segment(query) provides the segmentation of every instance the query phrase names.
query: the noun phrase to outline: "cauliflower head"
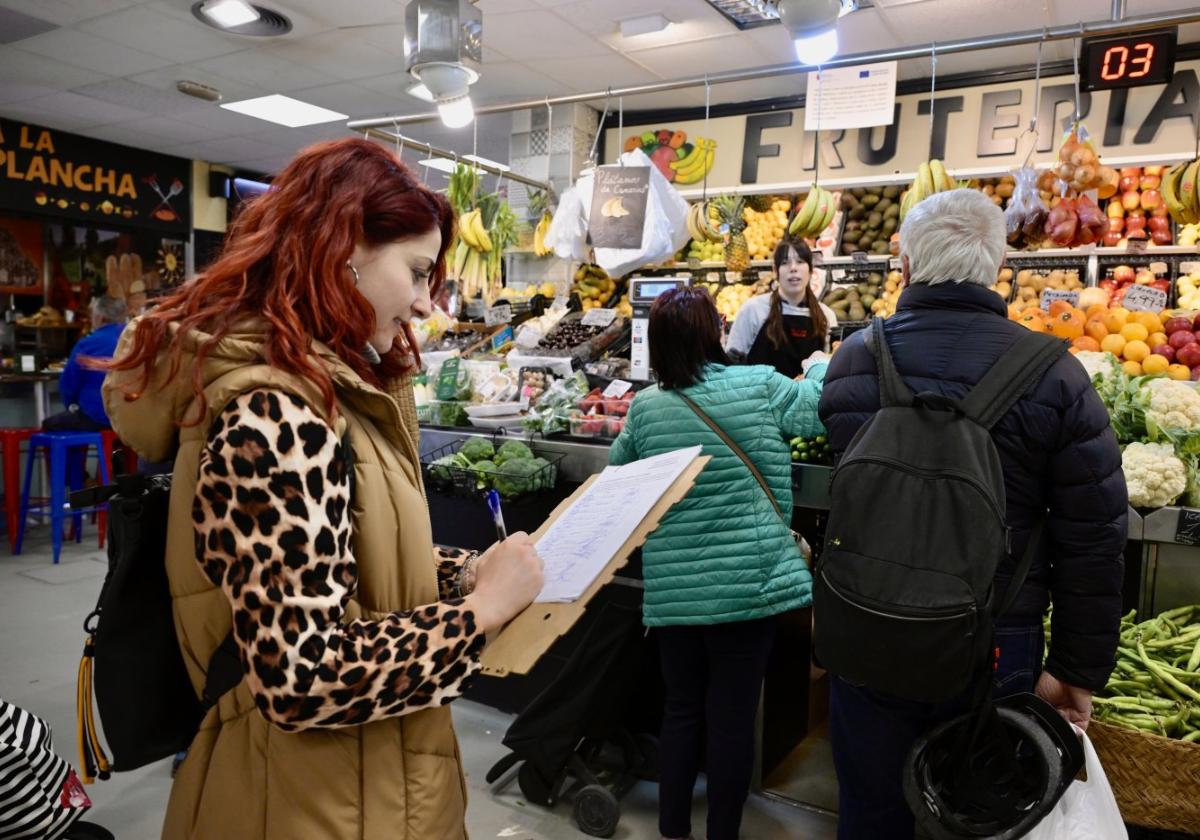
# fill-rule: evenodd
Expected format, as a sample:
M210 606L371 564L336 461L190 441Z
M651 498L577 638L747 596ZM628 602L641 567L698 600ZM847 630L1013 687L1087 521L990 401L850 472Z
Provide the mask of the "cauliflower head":
M1176 456L1172 445L1161 443L1132 443L1126 446L1122 456L1122 466L1127 485L1130 504L1136 508L1149 508L1170 505L1188 488L1187 471L1184 462Z
M1143 388L1143 394L1147 399L1146 420L1161 429L1178 429L1185 430L1200 429L1200 394L1191 383L1167 379L1155 379L1148 382Z

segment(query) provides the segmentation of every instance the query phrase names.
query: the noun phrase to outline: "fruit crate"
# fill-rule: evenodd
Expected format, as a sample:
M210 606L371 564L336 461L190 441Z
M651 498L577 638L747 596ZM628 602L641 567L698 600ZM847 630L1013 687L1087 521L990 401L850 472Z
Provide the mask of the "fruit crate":
M904 187L897 185L873 187L857 187L843 190L841 194L841 208L843 212L843 222L839 237L837 253L843 256L849 256L859 250L873 256L889 256L891 236L899 230L900 197Z
M872 264L829 268L830 280L821 302L833 309L838 318L839 324L859 324L868 322L873 315L872 305L883 296L887 273L886 263ZM855 302L862 309L861 317L855 317ZM841 306L847 300L851 301L848 307ZM840 275L834 275L838 269L842 269Z
M1075 272L1080 284L1079 292L1088 286L1088 269L1089 255L1080 253L1079 255L1013 259L1004 267L1012 271L1011 288L1005 302L1015 304L1022 299L1022 289L1029 288L1034 289L1034 296L1028 300L1035 302L1040 301L1044 290L1059 288L1057 280L1051 279L1060 273L1064 275L1061 281L1065 287L1069 279L1070 273ZM1039 283L1036 279L1040 277L1044 279Z
M1156 279L1148 284L1168 293L1166 308L1174 307L1177 299L1177 281L1180 275L1181 263L1198 260L1197 255L1177 254L1159 255L1152 249L1141 253L1131 252L1124 254L1107 254L1097 255L1096 279L1098 285L1113 291L1112 280L1118 280L1118 288L1141 284L1141 273L1148 271L1156 275ZM1128 277L1116 276L1123 270L1128 270Z
M566 329L572 329L584 318L584 313L576 312L567 315L540 341L533 354L546 357L567 357L583 361L597 358L618 339L627 327L627 321L619 316L606 328L594 330L587 339L566 347L556 347L552 346Z
M440 492L466 496L481 496L494 486L498 470L481 470L453 465L441 465L433 463L444 457L455 455L470 438L463 438L422 454L421 463L426 486ZM506 498L523 497L553 489L557 482L560 463L566 455L538 451L536 447L526 442L536 457L548 462L531 476L531 483L537 486L533 490ZM497 435L491 439L496 450L507 440L504 436Z

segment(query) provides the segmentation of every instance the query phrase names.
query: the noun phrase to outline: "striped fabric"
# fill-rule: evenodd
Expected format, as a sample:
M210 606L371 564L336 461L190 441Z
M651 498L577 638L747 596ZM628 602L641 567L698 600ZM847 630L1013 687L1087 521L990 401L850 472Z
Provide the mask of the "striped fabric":
M55 840L61 837L84 812L87 805L63 805L64 793L76 789L82 794L77 782L71 783L73 775L69 763L54 754L50 728L43 720L4 700L0 700L0 840Z

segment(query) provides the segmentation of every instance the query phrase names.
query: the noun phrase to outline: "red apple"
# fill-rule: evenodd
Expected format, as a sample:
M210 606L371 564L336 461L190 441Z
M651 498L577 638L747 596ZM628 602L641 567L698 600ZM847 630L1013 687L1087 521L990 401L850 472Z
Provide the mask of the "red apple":
M1153 210L1152 216L1157 217L1165 218L1169 216L1169 210L1164 202Z
M1157 279L1149 285L1152 287L1168 294L1170 294L1170 288L1171 284L1169 280L1165 279Z
M1146 238L1145 229L1147 223L1145 217L1137 217L1131 216L1126 219L1126 232L1129 238Z
M1138 176L1129 175L1121 177L1118 184L1118 192L1124 194L1132 191L1136 191L1138 186L1139 180Z
M1147 174L1143 174L1139 182L1139 187L1143 192L1151 190L1158 190L1161 184L1161 177Z
M1175 349L1168 345L1160 345L1152 349L1152 353L1166 358L1169 362L1174 363L1176 355Z
M1147 226L1152 233L1161 231L1170 233L1170 222L1168 218L1157 215L1152 215L1147 222Z
M1138 285L1148 285L1154 282L1156 277L1152 272L1147 269L1139 269L1136 273L1134 282Z
M1197 313L1193 322L1192 329L1196 330L1200 330L1200 313Z
M1149 212L1162 204L1162 197L1160 192L1156 189L1151 189L1141 192L1141 205L1142 209Z
M1178 362L1192 368L1196 368L1200 363L1200 344L1193 343L1182 346L1176 350L1176 358Z
M1155 230L1151 232L1151 237L1154 244L1163 246L1172 244L1172 236L1169 230Z
M1131 210L1127 214L1127 218L1139 218L1144 219L1146 216L1146 212L1139 206Z
M1200 329L1200 316L1197 316L1198 322L1194 327L1192 319L1182 316L1177 316L1169 319L1164 325L1164 332L1169 336L1182 331L1190 332L1196 329Z
M1123 234L1118 230L1111 229L1103 236L1103 242L1106 247L1116 247L1121 240ZM1114 222L1119 220L1113 220Z
M1136 276L1136 271L1132 266L1126 265L1119 265L1114 268L1112 274L1113 279L1118 283L1133 283Z
M1191 330L1182 330L1169 334L1168 345L1172 348L1177 351L1186 346L1195 342L1195 337Z
M1109 231L1119 233L1124 230L1126 221L1124 217L1116 218L1109 217Z
M1123 218L1125 214L1125 209L1118 198L1113 198L1106 206L1106 215L1111 219Z
M1135 190L1128 190L1121 193L1121 203L1126 210L1133 210L1139 208L1141 203L1140 193Z
M1150 166L1143 167L1143 174L1161 177L1165 174L1166 167L1162 165L1154 165Z
M1121 177L1140 177L1142 170L1140 167L1123 167L1118 170Z

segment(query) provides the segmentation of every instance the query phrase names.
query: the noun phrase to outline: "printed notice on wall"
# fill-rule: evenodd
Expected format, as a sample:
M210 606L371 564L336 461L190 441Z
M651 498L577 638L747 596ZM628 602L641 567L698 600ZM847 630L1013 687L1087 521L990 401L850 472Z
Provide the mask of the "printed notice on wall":
M888 125L893 123L897 77L897 61L829 69L808 73L804 130L809 131L860 128Z
M588 228L592 246L596 248L627 249L634 250L642 247L650 182L650 168L646 166L628 166L612 165L598 167L595 174L592 202Z

